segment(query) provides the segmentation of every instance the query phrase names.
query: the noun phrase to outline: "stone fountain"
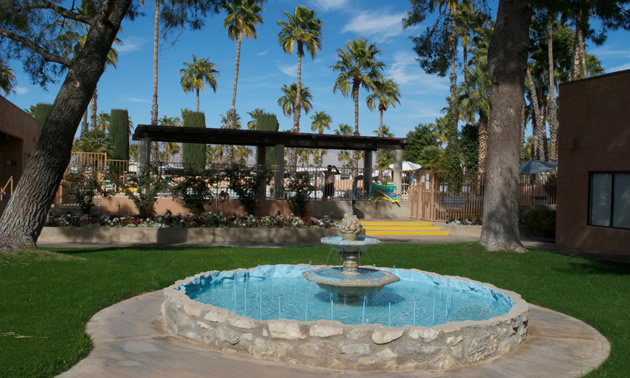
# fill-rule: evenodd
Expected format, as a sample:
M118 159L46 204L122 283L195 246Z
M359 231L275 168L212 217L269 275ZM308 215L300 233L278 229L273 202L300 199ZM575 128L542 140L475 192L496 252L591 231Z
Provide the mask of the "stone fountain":
M316 283L323 289L337 294L339 299L345 304L358 304L360 295L380 290L384 286L399 281L399 277L391 273L373 268L359 267L361 255L371 246L380 243L379 239L357 236L362 228L356 216L346 213L339 228L342 236L321 238L321 242L329 246L338 253L343 262L342 267L323 268L304 272L303 276L308 280Z

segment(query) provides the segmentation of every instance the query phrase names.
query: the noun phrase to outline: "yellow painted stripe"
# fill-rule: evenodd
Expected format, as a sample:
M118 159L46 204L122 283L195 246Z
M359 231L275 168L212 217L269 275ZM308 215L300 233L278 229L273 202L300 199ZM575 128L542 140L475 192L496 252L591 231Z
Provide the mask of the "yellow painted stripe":
M361 224L365 226L376 225L400 226L432 226L432 222L383 222L369 221L361 222Z
M366 235L370 236L387 235L412 236L447 236L449 235L448 231L366 231Z
M395 226L364 226L363 228L369 231L384 230L395 231L393 230L406 231L423 231L440 230L440 226L417 226L413 227Z

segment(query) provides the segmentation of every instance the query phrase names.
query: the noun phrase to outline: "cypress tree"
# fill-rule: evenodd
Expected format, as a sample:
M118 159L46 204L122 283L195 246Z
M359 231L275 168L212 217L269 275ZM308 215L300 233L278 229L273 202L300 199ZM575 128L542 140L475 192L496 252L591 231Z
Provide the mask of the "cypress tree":
M31 107L31 111L32 117L36 119L40 124L40 128L42 127L49 115L52 109L53 105L52 104L40 103L39 103L34 106Z
M263 113L257 118L256 125L256 130L263 131L278 131L279 123L275 114ZM275 147L267 147L266 154L265 163L267 167L272 167L275 163Z
M129 160L129 126L128 111L120 109L112 109L110 116L109 137L112 148L111 158L115 160Z
M200 170L205 168L206 154L206 144L199 144L183 143L183 164L185 169L198 169ZM193 127L204 128L206 127L205 116L203 112L196 112L188 111L183 113L183 123L184 127Z

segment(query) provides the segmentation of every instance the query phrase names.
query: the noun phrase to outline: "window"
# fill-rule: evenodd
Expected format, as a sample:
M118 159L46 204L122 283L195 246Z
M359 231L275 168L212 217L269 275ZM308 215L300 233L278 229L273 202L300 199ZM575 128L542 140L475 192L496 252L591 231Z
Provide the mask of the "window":
M630 229L630 173L620 172L613 173L590 173L590 180L589 203L589 225L617 228Z

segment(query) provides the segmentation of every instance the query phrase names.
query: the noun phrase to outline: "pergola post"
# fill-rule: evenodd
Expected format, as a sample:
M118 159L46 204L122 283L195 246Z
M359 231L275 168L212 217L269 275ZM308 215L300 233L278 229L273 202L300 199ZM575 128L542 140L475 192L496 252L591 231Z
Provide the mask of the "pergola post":
M275 168L276 168L274 176L274 193L276 199L283 199L284 181L284 145L280 144L275 144Z
M266 158L266 146L256 146L256 169L257 181L256 196L257 200L266 200L266 166L265 162Z
M402 172L403 150L401 149L394 149L394 172L393 176L394 184L396 187L396 195L400 195L402 192Z
M149 175L150 169L150 153L151 139L147 137L140 139L138 146L138 154L139 172L141 176Z
M364 150L364 160L363 183L363 188L364 194L363 198L366 199L369 197L370 186L372 181L372 169L373 165L372 160L372 150Z

